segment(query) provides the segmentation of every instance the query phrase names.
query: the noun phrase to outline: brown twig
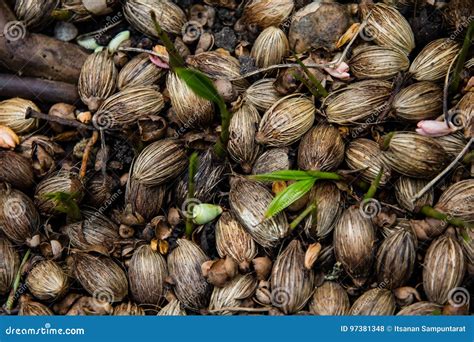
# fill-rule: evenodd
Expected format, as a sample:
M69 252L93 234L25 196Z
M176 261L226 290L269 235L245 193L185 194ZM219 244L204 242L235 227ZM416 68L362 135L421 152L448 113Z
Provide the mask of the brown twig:
M54 122L62 125L88 130L96 130L93 126L84 124L78 121L74 120L66 119L59 117L55 116L51 116L43 113L38 112L30 108L29 107L25 115L25 118L33 118L42 119L50 122Z
M81 179L85 177L86 175L87 169L87 165L92 148L97 141L99 136L99 132L98 131L94 131L91 138L89 140L84 150L81 167L80 172L80 177Z

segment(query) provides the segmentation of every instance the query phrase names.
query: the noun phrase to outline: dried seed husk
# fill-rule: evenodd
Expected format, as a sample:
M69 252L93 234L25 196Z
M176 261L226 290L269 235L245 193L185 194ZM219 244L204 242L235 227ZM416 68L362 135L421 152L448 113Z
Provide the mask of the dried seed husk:
M289 150L285 147L286 148L271 148L266 151L259 156L253 165L252 174L259 174L270 173L275 171L284 170L290 170Z
M4 295L9 292L17 273L20 263L18 252L16 250L10 242L10 241L5 238L0 237L0 295Z
M370 183L374 180L382 167L383 167L383 174L380 183L381 186L385 185L388 181L391 175L390 169L387 165L382 157L382 152L377 143L371 140L363 138L359 138L350 142L346 149L345 156L348 167L353 170L361 170L360 173L362 179Z
M64 154L63 148L49 137L41 135L34 135L22 141L18 148L21 155L27 158L29 163L33 169L35 175L42 177L52 172L56 167L56 159Z
M379 80L366 80L355 82L340 90L335 91L326 97L323 104L325 108L325 113L329 122L344 125L351 125L359 123L364 124L377 121L378 115L381 114L387 105L387 101L392 90L392 86L390 82Z
M196 310L208 307L212 286L206 280L203 275L201 269L201 265L209 259L199 246L193 242L185 239L179 239L177 242L178 246L169 254L167 262L169 273L174 283L174 291L176 296L183 306L192 310Z
M96 299L101 301L110 303L122 301L128 294L128 283L126 275L123 269L111 258L101 255L95 255L83 253L78 253L73 256L73 265L74 275L84 289Z
M71 172L62 171L40 181L36 187L34 198L35 204L40 213L52 215L57 213L55 209L56 205L55 200L46 198L45 195L53 193L63 192L71 195L76 194L75 198L78 203L82 200L84 188L81 181L76 174Z
M450 120L451 126L455 126L457 128L463 128L465 137L468 139L474 137L474 92L470 91L465 94L457 104L450 112L451 116Z
M406 71L409 67L410 61L405 53L397 49L375 46L366 46L355 50L354 54L348 63L351 71L354 76L359 79L389 79L394 77L400 72Z
M291 13L294 7L294 0L275 0L271 1L263 0L253 0L249 3L245 5L242 20L246 25L250 25L254 24L263 29L270 26L277 26L283 22Z
M49 260L43 260L34 265L32 269L30 270L26 279L26 284L33 296L40 300L49 301L55 300L63 296L68 289L69 281L68 277L62 268L56 262Z
M285 314L292 314L301 310L310 298L314 288L315 277L313 271L309 270L304 267L304 258L305 254L299 240L292 240L288 246L277 258L272 269L271 280L272 291L271 293L273 306L277 307Z
M147 117L151 115L157 115L163 109L164 105L163 95L155 88L148 86L136 86L134 87L127 87L123 90L107 98L100 107L93 117L93 121L98 128L123 128L136 123L139 119Z
M127 184L125 196L125 200L126 204L130 204L133 212L138 214L148 221L159 214L164 202L166 191L165 185L151 186L147 186L142 184L132 177Z
M86 202L91 206L99 208L108 203L115 200L117 196L121 194L121 190L117 190L118 184L118 180L108 174L104 175L102 173L94 175L90 178L87 184L86 198Z
M137 157L132 167L132 172L130 176L130 180L135 180L139 183L146 186L158 186L178 176L186 167L187 163L187 159L184 147L180 141L173 139L166 139L158 141L152 143L143 149Z
M238 263L241 270L248 270L251 262L256 256L258 251L256 243L232 214L228 212L224 212L219 219L216 225L215 236L216 234L216 248L221 258L225 258L227 255L231 257Z
M474 224L474 179L466 179L452 184L448 189L443 192L435 206L435 209L454 217L459 218L469 224Z
M159 311L157 315L160 316L187 316L186 312L182 307L181 303L177 299L173 299L165 306Z
M401 90L395 97L392 105L395 115L400 118L411 121L418 121L437 117L442 111L442 89L436 83L425 81L417 82Z
M40 217L33 202L30 198L20 191L16 190L4 185L0 185L0 228L9 239L14 242L20 244L29 244L31 240L38 232L40 224Z
M88 56L81 69L78 84L78 92L81 99L88 107L90 111L95 112L107 98L111 96L115 92L116 86L116 81L118 72L113 60L112 55L106 50L96 52Z
M261 119L256 137L256 142L269 146L282 147L290 145L301 138L313 125L315 118L315 107L312 100L301 94L294 94L283 97L279 100L271 107L267 110Z
M331 281L326 281L321 285L316 288L309 305L310 312L316 315L328 316L339 315L347 315L350 308L349 296L342 286L335 282Z
M448 38L441 38L433 41L426 45L413 61L410 66L409 71L413 78L419 81L436 81L445 77L448 70L449 66L460 50L460 45L453 40Z
M111 251L114 247L114 244L121 239L120 238L117 225L99 211L84 209L86 210L82 210L83 220L78 222L71 223L61 228L61 232L67 236L72 247L82 250L88 250L98 246L105 247L107 251Z
M144 316L145 312L143 308L142 308L136 304L131 302L126 302L128 303L122 303L118 305L114 308L113 315L116 316Z
M389 167L394 170L403 175L415 178L421 178L430 179L438 174L443 168L447 162L447 155L442 146L434 138L427 136L423 136L413 132L403 132L399 131L394 133L388 144L388 149L383 152L384 159Z
M381 288L375 288L367 291L358 298L353 304L348 315L380 316L384 316L393 315L396 308L395 299L393 295L389 290Z
M392 48L396 48L402 51L407 55L414 49L415 45L414 35L409 23L407 21L396 8L380 3L374 5L364 6L361 8L363 17L367 22L367 26L365 30L365 34L369 40L373 40L377 45Z
M349 26L351 19L346 6L335 2L317 1L310 3L296 12L292 17L288 35L291 49L298 53L302 53L308 50L314 50L323 49L329 51L333 51L337 49L336 44L338 40L344 33Z
M16 0L15 5L14 11L19 21L20 20L29 28L40 28L46 24L51 20L51 13L56 7L59 4L59 0Z
M33 169L29 160L21 155L12 151L0 151L0 182L4 182L8 183L12 186L21 190L30 190L34 183L34 176Z
M192 129L202 127L208 127L212 122L214 115L214 108L213 103L197 95L189 88L187 84L174 73L170 72L167 77L166 84L174 113L178 122L183 128Z
M430 316L439 314L443 310L443 306L438 304L425 301L421 301L423 302L418 302L405 307L400 310L397 314L397 316Z
M33 118L25 119L26 112L28 108L30 108L40 113L40 109L32 101L20 98L16 98L8 99L0 102L0 124L8 127L12 129L15 133L20 134L28 133L38 128L39 122L37 119Z
M238 275L224 287L214 287L211 297L209 306L209 310L220 310L224 308L240 307L244 299L252 297L257 287L257 281L252 274L247 274L245 275ZM217 315L230 315L234 312L227 310L217 311Z
M462 132L456 132L451 134L439 137L437 137L437 141L443 148L449 156L451 158L456 158L466 145L467 141L464 136Z
M282 212L268 219L265 219L265 214L270 203L274 198L267 188L259 183L247 180L241 177L236 177L231 180L231 189L229 195L230 206L238 220L257 243L264 247L271 247L276 246L281 239L288 235L289 231L289 225L285 213Z
M416 237L411 229L399 229L383 241L378 250L375 264L377 276L380 284L385 284L385 288L394 289L404 285L408 282L413 272L416 260L416 256L417 242Z
M331 125L321 124L309 130L303 137L298 148L298 168L305 170L310 170L333 171L341 164L344 158L344 142L340 134L338 129Z
M335 224L341 216L343 199L341 192L335 184L331 182L317 182L311 191L310 198L310 203L315 203L316 207L316 219L313 223L313 214L309 214L305 222L305 231L308 236L316 240L323 239L327 237L333 230Z
M440 304L445 304L450 298L452 289L460 286L465 274L466 267L465 260L462 248L457 240L451 236L446 234L435 239L430 245L425 256L423 266L423 287L428 300Z
M230 156L236 162L240 164L245 173L250 173L252 169L252 166L260 151L260 147L255 140L256 131L261 118L256 108L250 104L244 103L232 116L229 127L229 140L227 148Z
M144 86L151 86L158 82L165 73L165 71L151 62L149 54L145 53L141 53L130 60L119 72L117 80L117 86L120 91L127 87Z
M396 221L394 225L383 226L381 230L381 232L384 238L387 238L396 232L401 229L407 230L412 229L411 227L410 220L403 218L398 218L400 219L396 219Z
M153 251L150 245L143 245L136 249L132 257L128 266L128 274L131 294L136 302L142 304L150 304L159 305L163 299L164 293L164 281L168 274L166 262L162 255L158 251Z
M426 205L431 206L433 205L434 197L434 189L432 188L427 191L422 197L418 199L413 203L411 199L428 184L428 180L421 179L417 179L404 176L400 176L398 180L394 184L395 195L400 206L405 209L412 212L417 211L422 207Z
M208 149L200 154L198 160L198 167L195 176L195 190L194 197L203 203L207 203L211 202L218 191L218 186L223 179L223 175L225 171L226 167L223 163L216 162L212 149ZM186 171L179 180L175 190L176 202L182 204L186 199L188 191L188 172Z
M334 245L336 258L342 265L344 269L350 276L356 286L361 287L367 280L371 272L375 251L375 232L371 220L363 216L362 209L353 206L343 211L341 216L334 229Z
M254 58L257 66L263 68L276 64L279 64L288 53L289 49L289 45L288 40L284 32L276 26L270 26L262 31L256 39L252 48L250 56Z
M55 314L48 308L48 307L43 304L34 301L28 298L24 297L23 296L20 300L20 306L18 314L20 316L51 316Z
M155 12L158 21L162 29L167 32L176 34L180 34L182 28L186 21L186 17L184 12L179 6L168 0L126 0L123 6L125 17L130 24L139 31L147 35L155 38L159 38L150 14L151 11Z
M264 112L272 106L276 102L281 98L281 95L278 93L273 85L276 79L272 78L265 78L257 81L248 87L243 95L245 101L253 105L260 111Z
M467 270L468 274L470 277L474 276L474 229L459 229L457 233L458 240L463 249L464 254L466 258Z

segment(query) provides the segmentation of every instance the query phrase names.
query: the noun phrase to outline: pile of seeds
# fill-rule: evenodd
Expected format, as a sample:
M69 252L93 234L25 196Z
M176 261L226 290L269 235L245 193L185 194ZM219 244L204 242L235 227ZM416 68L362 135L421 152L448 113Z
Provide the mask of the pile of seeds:
M81 47L88 55L77 76L68 82L78 86L70 101L58 102L52 94L56 76L40 91L7 95L0 88L0 300L2 314L35 315L291 315L445 315L473 313L470 295L474 270L474 156L471 149L474 129L474 60L470 44L474 35L474 10L469 0L434 1L390 0L379 2L264 0L206 0L202 1L138 0L108 1L54 0L36 1L8 1L24 37L15 40L6 28L4 38L18 47L33 32ZM0 71L12 77L18 70L4 70L0 62ZM39 80L25 77L25 85Z

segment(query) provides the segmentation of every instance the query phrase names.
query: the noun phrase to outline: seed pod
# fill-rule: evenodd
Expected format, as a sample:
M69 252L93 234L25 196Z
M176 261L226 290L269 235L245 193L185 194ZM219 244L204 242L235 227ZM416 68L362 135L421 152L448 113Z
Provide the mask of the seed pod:
M360 170L361 178L369 183L374 180L382 167L383 167L383 174L380 183L381 186L385 185L388 181L391 175L390 169L389 168L382 157L382 153L377 143L371 140L363 138L359 138L350 142L346 150L345 157L346 155L346 162L350 169L355 170Z
M470 138L474 137L474 105L473 107L474 99L474 92L470 91L464 95L454 108L450 110L450 119L451 125L457 128L463 128L465 137Z
M409 71L413 78L419 81L436 81L445 77L451 63L458 53L461 47L454 40L446 38L441 38L433 41L426 45L413 61L410 66Z
M225 172L226 166L221 163L216 163L212 149L208 149L200 154L198 160L198 166L195 178L195 190L194 197L200 201L206 203L212 202L213 199L218 190L218 186L223 179L223 173ZM175 191L176 202L181 204L186 200L188 191L188 172L185 172L180 179Z
M21 155L12 151L0 151L0 182L6 182L14 187L22 190L26 190L31 189L34 183L34 178L33 169L29 160Z
M163 205L166 193L166 189L165 185L151 186L146 186L141 184L135 179L131 178L127 184L125 196L125 202L131 205L132 211L141 215L147 222L160 213Z
M12 129L15 133L20 134L28 133L38 128L39 121L37 119L33 118L26 119L25 117L28 107L40 113L40 110L32 101L20 98L15 98L9 99L0 102L0 124L8 127Z
M78 83L78 92L82 101L87 105L90 111L95 112L107 98L111 96L114 92L116 87L116 81L118 72L111 56L107 50L102 50L104 51L94 53L88 56L82 67Z
M334 247L337 260L341 263L344 269L351 277L356 286L361 287L366 281L371 271L374 258L375 232L371 221L362 214L363 210L353 206L344 211L336 225L334 231Z
M341 215L343 198L341 192L333 182L317 182L311 191L310 199L310 203L315 203L317 209L316 212L317 216L315 222L313 222L313 214L309 215L305 222L305 231L307 235L316 240L323 239L327 237L333 230L335 224Z
M34 265L30 271L26 280L26 284L31 292L37 299L47 301L55 300L63 296L68 289L69 280L65 272L56 262L48 260L43 260Z
M359 79L389 79L395 76L400 72L405 71L409 68L410 62L406 54L403 52L397 49L375 46L366 46L357 49L348 63L350 66L352 74Z
M430 179L439 173L443 168L447 161L447 157L446 153L440 144L436 140L431 137L419 135L412 132L399 132L394 133L388 144L388 149L383 154L384 159L389 167L403 175L415 178L425 178Z
M176 299L173 299L165 306L159 311L157 315L160 316L186 316L186 312L182 307L181 303Z
M25 297L21 297L20 300L20 306L18 314L20 316L51 316L55 314L46 306L38 302L33 301L29 298Z
M151 115L156 115L164 108L164 101L162 95L154 87L139 86L134 87L127 87L123 90L107 98L102 104L94 116L93 121L95 127L103 129L119 128L135 124L139 119L147 117Z
M309 270L304 267L304 252L300 242L297 240L292 240L288 246L277 258L272 269L271 280L272 290L271 294L272 298L272 304L280 309L285 314L290 314L298 312L304 307L311 296L314 286L315 277L313 271Z
M0 238L0 295L4 295L9 292L17 273L20 263L18 252L14 248L10 241L5 238Z
M289 45L288 40L284 32L276 26L270 26L261 32L255 41L250 54L255 60L256 65L261 68L265 68L272 65L280 63L287 54L289 50Z
M413 203L411 199L428 184L428 180L409 178L411 177L401 176L396 182L394 186L395 193L397 200L401 207L407 210L412 212L417 211L422 207L426 205L432 206L434 199L434 192L433 187L428 191L420 198Z
M294 7L294 0L275 0L270 2L265 0L252 0L250 3L246 4L242 18L244 23L247 25L256 25L263 29L270 26L277 26L283 22L291 13Z
M255 137L260 117L259 113L253 105L244 103L232 116L229 127L229 140L227 148L230 155L234 161L240 164L245 173L250 173L255 160L260 151L260 146L256 144Z
M331 52L337 49L336 43L350 25L351 19L346 6L335 2L311 2L306 6L297 11L292 17L288 35L291 49L298 53L302 53L308 50L314 50L323 49Z
M105 247L107 251L111 251L114 247L114 244L121 239L120 238L117 225L99 211L82 210L83 220L78 222L71 223L61 228L61 232L67 236L72 247L82 250L87 250L99 246Z
M212 293L209 306L209 310L214 310L212 311L219 315L231 315L232 311L224 310L220 310L224 308L240 307L243 300L252 296L257 288L257 281L252 274L247 274L245 275L239 275L224 287L215 287Z
M425 301L421 301L423 302L418 302L405 307L400 310L397 314L397 316L430 316L435 315L441 312L444 306L438 304Z
M64 154L64 151L61 146L48 137L40 135L34 135L22 141L18 148L18 149L22 156L28 159L29 168L32 168L35 175L42 177L54 171L56 167L56 159Z
M264 247L273 247L283 238L289 234L289 227L285 213L282 212L268 219L264 219L268 207L273 197L266 187L256 182L249 181L241 177L231 178L231 189L229 195L230 206L239 221L256 242Z
M185 128L208 127L212 122L214 115L214 108L212 102L197 95L189 88L185 82L174 73L170 72L167 77L166 83L170 98L176 118L181 126Z
M276 102L281 98L281 95L278 93L273 85L276 79L272 78L265 78L257 81L248 87L245 92L243 96L245 101L253 105L260 111L264 112L272 106Z
M142 53L131 59L120 71L118 75L117 84L118 89L123 91L126 87L147 86L153 86L165 73L165 71L152 63L147 53Z
M344 142L337 128L331 125L322 124L312 128L302 137L298 150L298 168L305 170L310 170L333 171L341 164L344 158Z
M467 142L462 132L456 132L451 134L440 137L437 137L437 141L443 148L449 156L450 160L456 158L465 146Z
M121 190L117 190L118 184L118 180L115 178L107 174L105 176L101 174L97 174L92 176L89 180L87 184L86 191L86 202L91 206L99 208L108 203L115 200L117 196L121 194Z
M172 139L165 139L153 143L144 148L137 157L132 167L132 172L130 176L131 180L135 180L139 183L146 186L155 186L160 185L174 178L178 175L186 168L187 160L186 154L183 146L178 140Z
M128 295L128 282L124 271L114 260L108 257L100 255L94 255L83 253L78 253L73 256L74 266L74 276L88 293L92 295L97 300L110 303L122 301L124 297Z
M325 281L322 285L317 287L312 297L309 307L311 314L326 316L341 315L347 315L350 308L349 298L347 293L337 282L329 281Z
M164 281L168 273L165 259L157 252L152 250L152 248L148 245L144 245L136 249L130 261L128 270L131 295L138 303L159 305L163 298L164 292Z
M396 308L395 299L393 295L389 290L381 288L375 288L367 291L358 298L353 304L348 315L380 316L386 316L393 315Z
M469 224L474 224L474 179L467 179L455 183L448 188L440 197L435 207L435 209L449 215L463 220Z
M8 186L2 185L0 188L0 228L11 241L21 244L28 244L33 243L32 239L38 232L40 221L40 217L32 200L22 192L9 188Z
M60 172L55 175L53 175L40 181L36 187L34 198L36 207L37 207L39 212L43 214L47 214L51 215L57 213L55 209L57 204L53 199L48 199L46 195L54 193L65 193L74 197L79 203L83 196L83 186L81 181L76 174L69 172Z
M464 254L466 258L467 270L468 274L470 277L474 276L474 229L463 229L459 228L457 236L459 242L463 249Z
M373 40L377 45L392 48L396 48L402 51L407 55L412 51L415 46L414 36L411 27L407 21L396 8L380 3L373 5L362 7L362 15L367 22L367 26L363 32L366 40Z
M315 107L313 101L301 94L293 94L282 98L266 111L260 122L259 128L256 137L258 143L270 146L282 147L290 145L301 138L312 126L315 118Z
M269 173L280 170L286 170L290 169L290 162L288 154L289 151L288 148L271 148L259 156L255 162L252 170L252 174L258 174Z
M186 16L179 6L168 0L162 0L158 1L152 0L126 0L123 6L125 17L130 24L139 31L147 35L155 38L159 38L150 14L151 11L155 12L161 27L165 31L170 33L179 34L181 33L181 29L186 21Z
M379 282L385 284L385 287L392 289L397 288L406 284L410 278L415 267L417 242L416 237L411 229L400 229L385 239L380 246L376 258L376 271Z
M453 295L452 290L460 285L464 277L465 271L465 260L462 249L457 240L449 235L443 235L434 240L430 245L425 256L423 266L423 287L429 301L444 305L448 300L452 300L451 296Z
M134 303L129 302L127 303L122 303L115 307L113 313L114 316L144 316L145 312L143 308L139 307L138 305Z
M442 111L442 89L436 84L431 82L424 81L413 84L401 90L395 97L392 106L397 117L411 121L418 121L437 117Z
M392 90L392 86L389 82L380 80L364 80L366 81L355 82L340 90L335 91L325 98L324 103L326 116L329 122L344 125L350 125L359 123L363 124L371 121L375 122L379 114L384 110L387 105L387 101Z
M219 219L217 223L215 232L216 236L216 247L220 257L223 258L230 256L239 264L239 268L243 271L248 270L250 263L256 256L258 251L257 246L252 238L245 230L239 222L228 212L224 212Z
M177 242L178 246L172 251L168 257L168 267L169 273L174 283L174 290L177 297L182 304L187 308L194 310L206 308L209 302L212 287L206 280L202 274L201 269L201 265L209 259L199 246L190 240L180 239Z
M381 232L384 238L387 238L401 229L408 230L412 229L410 222L410 220L403 218L399 218L401 219L396 219L396 220L395 224L391 225L387 225L382 227Z
M37 0L33 1L29 0L16 0L14 11L19 21L20 20L29 28L39 28L52 19L50 17L52 12L58 4L59 0Z

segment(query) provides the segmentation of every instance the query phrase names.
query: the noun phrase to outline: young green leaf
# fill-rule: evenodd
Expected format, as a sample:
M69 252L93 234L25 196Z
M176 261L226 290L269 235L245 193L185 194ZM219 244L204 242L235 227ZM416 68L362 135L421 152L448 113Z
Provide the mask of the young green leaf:
M366 200L373 198L379 186L383 173L383 166L382 166L379 171L377 175L373 181L372 181L370 186L368 190L364 196L363 199Z
M314 203L309 205L308 205L305 210L296 217L290 224L290 229L292 230L297 227L302 220L307 216L310 214L312 214L313 220L313 222L316 216L316 204Z
M317 179L334 180L336 181L344 179L342 176L334 172L313 171L291 170L280 170L269 173L253 175L247 177L254 180L265 181L281 181L296 180Z
M54 209L59 212L64 213L73 220L79 220L81 217L81 212L77 203L77 199L79 198L79 192L70 193L58 191L58 192L47 193L42 196L46 199L53 200L55 206Z
M166 32L162 29L158 22L156 18L156 12L151 11L150 15L154 24L157 34L160 39L168 52L169 56L169 63L172 68L183 67L185 66L185 62L179 53Z
M188 178L188 192L187 196L188 200L194 198L195 194L195 176L197 171L198 165L198 155L196 151L189 157ZM193 221L191 215L187 215L185 232L187 237L191 238L193 230Z
M296 61L300 66L301 67L308 78L311 84L316 88L317 92L321 97L325 97L328 96L328 92L316 78L309 70L305 64L295 55L294 56L296 60Z
M311 178L309 179L301 180L292 184L289 186L275 197L270 204L265 215L266 218L269 218L277 214L305 195L313 186L317 178Z

